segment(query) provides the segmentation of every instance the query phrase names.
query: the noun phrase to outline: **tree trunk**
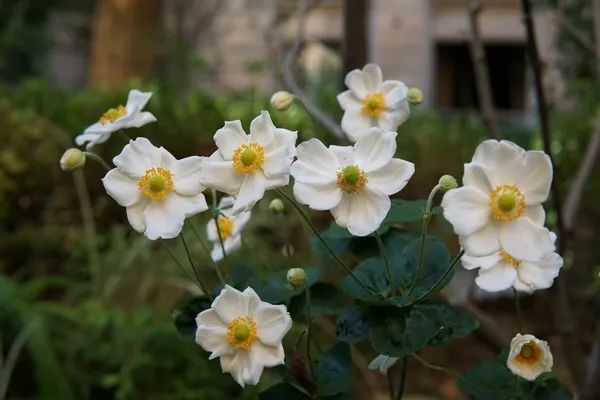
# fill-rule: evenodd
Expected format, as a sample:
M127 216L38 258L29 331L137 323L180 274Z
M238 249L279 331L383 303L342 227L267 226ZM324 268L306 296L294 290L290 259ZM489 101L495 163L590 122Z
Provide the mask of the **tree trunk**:
M157 59L159 55L162 29L162 6L163 0L99 0L96 7L91 52L89 81L91 85L103 85L109 87L120 87L135 78L144 79L150 77L155 68Z
M343 63L344 75L350 71L357 68L361 68L367 63L368 55L368 26L369 0L344 0L344 26Z

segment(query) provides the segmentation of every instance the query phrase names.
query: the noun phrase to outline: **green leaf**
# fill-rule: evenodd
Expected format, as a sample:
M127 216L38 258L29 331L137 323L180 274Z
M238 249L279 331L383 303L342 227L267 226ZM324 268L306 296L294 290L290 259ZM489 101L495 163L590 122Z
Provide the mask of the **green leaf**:
M479 323L477 319L462 309L443 303L432 303L428 304L418 304L413 307L418 307L430 317L438 325L438 331L436 335L429 340L428 345L443 345L448 343L455 339L469 335L471 333L479 327Z
M369 327L359 307L354 306L348 306L336 320L336 333L338 340L353 343L360 341L368 336Z
M321 355L320 359L314 365L314 372L317 385L317 395L320 397L332 396L348 390L352 383L351 358L349 343L338 342L330 349Z
M210 308L212 301L206 296L200 296L189 301L182 306L176 309L173 313L172 318L178 333L187 339L195 340L195 335L197 327L195 319L198 313Z
M310 288L311 298L311 308L312 316L334 315L339 313L342 307L342 303L341 294L337 286L329 283L322 282L318 282ZM294 318L304 316L306 310L305 303L306 297L304 291L291 299L289 304L288 309Z
M423 217L426 206L426 200L415 200L411 201L399 199L393 199L391 205L390 210L387 215L382 224L382 228L379 229L381 234L381 229L386 230L394 223L408 223L421 221ZM431 210L431 214L435 215L441 213L441 207L435 207Z
M282 382L270 387L264 391L259 394L259 399L262 400L305 400L310 398L289 383Z

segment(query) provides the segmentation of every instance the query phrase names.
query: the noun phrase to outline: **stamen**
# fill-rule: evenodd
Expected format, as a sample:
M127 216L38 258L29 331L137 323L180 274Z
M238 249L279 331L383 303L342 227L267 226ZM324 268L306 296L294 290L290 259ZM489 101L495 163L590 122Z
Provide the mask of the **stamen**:
M516 185L498 185L490 194L490 207L495 218L500 221L511 221L523 215L525 208L525 195L520 191Z
M516 259L509 254L505 251L504 250L500 250L500 255L503 261L504 262L516 268L520 265L520 261Z
M103 114L99 120L99 124L103 125L107 123L111 123L120 118L126 115L127 115L127 111L125 107L121 105L120 105L116 108L112 108L107 111Z
M254 341L257 339L256 322L250 317L239 317L231 321L227 326L226 341L232 346L238 349L249 349Z
M239 173L245 174L254 170L255 169L260 167L264 162L264 147L256 142L250 142L250 143L239 145L234 151L232 155L233 168Z
M542 351L536 343L531 341L522 346L520 353L515 357L515 361L520 363L525 364L531 365L537 363L541 357Z
M384 95L380 93L373 93L368 95L365 99L362 100L363 105L362 112L367 115L373 117L378 117L387 107Z
M367 181L367 177L365 172L361 170L358 166L354 165L349 165L342 170L337 173L337 183L339 188L343 191L347 193L352 194L357 193L363 190L366 185Z
M220 232L222 239L226 239L231 238L234 227L234 221L232 218L228 218L221 215L219 215L217 219L218 228Z
M144 196L151 200L156 201L162 200L173 190L174 186L172 177L173 177L172 173L168 170L160 167L147 169L144 176L138 180L138 188Z

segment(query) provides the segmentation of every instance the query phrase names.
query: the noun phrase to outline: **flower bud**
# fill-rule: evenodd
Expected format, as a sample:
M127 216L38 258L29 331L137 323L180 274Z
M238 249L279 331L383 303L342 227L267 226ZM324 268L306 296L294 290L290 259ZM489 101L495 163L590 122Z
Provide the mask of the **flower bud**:
M408 102L413 105L417 105L421 103L423 100L423 94L421 90L419 88L413 87L408 90L407 97Z
M71 148L66 150L60 159L60 166L62 170L67 171L71 171L85 167L86 157L84 153L80 150L76 148Z
M283 212L285 208L284 204L282 200L278 198L274 198L270 203L269 206L269 210L274 214L279 214Z
M286 91L278 91L272 95L271 100L270 98L270 103L273 108L278 111L285 111L290 107L294 100L294 96L290 93Z
M439 183L439 184L444 192L454 188L458 187L458 184L456 180L453 176L449 175L444 175L440 178Z
M299 287L303 285L305 283L306 279L306 275L305 271L301 268L293 268L288 270L287 275L287 280L291 285L295 287Z

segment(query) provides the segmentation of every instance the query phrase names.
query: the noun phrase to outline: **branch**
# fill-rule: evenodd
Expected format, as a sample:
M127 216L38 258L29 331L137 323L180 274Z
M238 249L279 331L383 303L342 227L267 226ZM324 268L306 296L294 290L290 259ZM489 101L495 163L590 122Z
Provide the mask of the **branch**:
M580 30L574 25L563 15L561 10L558 11L555 17L557 21L567 34L584 49L590 52L595 53L595 48L594 43Z
M591 400L600 398L600 385L597 383L600 382L600 323L598 323L596 331L595 339L590 356L586 387L583 391L581 398L583 400Z
M482 0L471 0L469 6L469 20L471 33L469 37L469 43L477 85L477 89L482 118L488 129L490 137L496 139L499 137L497 120L494 109L492 91L487 67L485 51L481 36L478 19L482 6Z
M308 113L334 136L342 142L347 143L348 139L339 126L332 118L321 110L306 94L300 87L295 78L293 72L293 65L301 45L304 34L305 19L308 6L307 0L299 0L298 2L297 23L298 21L297 31L292 45L280 66L284 82L287 87L303 105Z
M36 319L31 322L19 333L9 350L4 368L0 369L0 399L5 400L11 376L22 349L31 334L38 325L38 320Z

